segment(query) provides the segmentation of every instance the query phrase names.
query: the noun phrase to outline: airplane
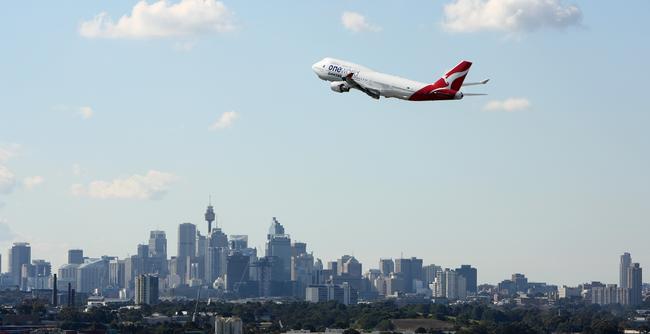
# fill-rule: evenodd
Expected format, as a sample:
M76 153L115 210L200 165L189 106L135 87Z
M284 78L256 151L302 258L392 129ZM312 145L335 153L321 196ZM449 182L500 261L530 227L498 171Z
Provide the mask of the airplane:
M320 79L331 82L330 86L331 90L340 93L348 92L352 89L360 90L374 99L378 99L382 96L389 98L395 98L412 101L453 100L459 100L466 96L487 95L481 94L464 93L460 91L461 87L486 84L490 79L486 79L478 82L463 83L472 63L468 61L462 61L434 83L428 84L374 71L366 67L346 61L327 57L312 65L312 69Z

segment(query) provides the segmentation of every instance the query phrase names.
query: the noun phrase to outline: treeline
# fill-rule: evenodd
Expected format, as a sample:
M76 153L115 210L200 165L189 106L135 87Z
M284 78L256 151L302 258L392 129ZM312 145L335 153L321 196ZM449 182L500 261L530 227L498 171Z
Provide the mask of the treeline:
M431 304L399 307L391 301L348 306L332 302L318 304L297 301L284 303L264 302L234 303L218 302L208 304L203 302L198 305L199 313L212 313L224 316L238 316L244 321L246 333L278 333L293 329L323 331L327 328L353 328L359 331L378 330L388 332L396 330L391 319L437 319L454 328L459 333L588 333L622 333L622 329L631 325L627 320L635 311L618 306L603 307L578 303L567 303L545 308L498 307L484 304L463 304L450 306ZM39 314L44 319L60 321L65 329L101 329L113 328L125 333L179 333L189 330L211 331L213 326L208 317L197 317L196 323L189 322L184 325L170 324L147 327L143 322L143 318L156 313L168 316L193 315L195 302L164 302L151 306L144 306L139 309L124 309L96 308L86 312L76 309L64 309L55 316L45 312L45 307L37 301L25 301L14 309L20 314ZM419 333L436 332L431 328L417 328ZM647 324L638 329L650 330Z

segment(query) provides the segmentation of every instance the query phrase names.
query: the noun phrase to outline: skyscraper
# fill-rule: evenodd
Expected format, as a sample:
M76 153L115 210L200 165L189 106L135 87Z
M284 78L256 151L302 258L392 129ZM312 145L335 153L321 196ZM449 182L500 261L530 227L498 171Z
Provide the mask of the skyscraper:
M415 292L414 285L414 280L422 280L422 259L418 259L414 257L408 259L395 259L395 273L401 273L404 279L406 292Z
M81 249L70 249L68 252L68 264L83 264L84 260L83 250Z
M638 263L634 263L628 267L627 274L627 287L630 291L630 305L638 305L642 303L642 269Z
M154 275L137 275L135 281L135 304L140 305L145 304L149 305L157 303L159 298L159 278Z
M455 270L458 274L464 277L466 281L467 292L471 293L473 294L477 292L477 269L470 266L472 265L461 265L461 267Z
M23 242L15 242L9 252L9 273L12 278L15 285L21 285L22 281L22 268L24 264L30 264L31 260L31 248L29 243Z
M382 275L386 276L390 275L390 273L394 272L394 263L393 259L380 259L379 264L379 268L382 274Z
M619 286L622 288L630 288L628 285L628 269L630 266L632 262L631 261L631 257L630 253L625 252L624 254L620 256L619 273Z
M196 250L196 225L189 223L183 223L179 225L178 240L178 255L176 259L177 265L177 269L176 271L180 278L182 284L187 281L189 263L190 264L194 259Z
M150 232L149 245L149 256L153 258L158 258L167 259L167 242L166 235L165 231L155 230Z
M241 283L249 281L249 267L250 257L242 254L238 252L236 252L231 255L227 257L227 267L226 280L226 291L233 291L237 283Z
M285 234L285 229L274 216L267 235L266 254L267 257L277 257L281 263L282 269L282 281L286 281L290 280L291 274L291 256L292 252L290 236Z

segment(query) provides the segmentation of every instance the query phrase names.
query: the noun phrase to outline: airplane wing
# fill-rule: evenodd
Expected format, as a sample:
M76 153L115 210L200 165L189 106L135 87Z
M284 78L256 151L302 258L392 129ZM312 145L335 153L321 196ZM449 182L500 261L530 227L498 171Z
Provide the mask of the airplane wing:
M380 92L374 89L366 87L361 84L353 79L353 77L354 73L350 73L345 77L345 81L350 87L355 88L365 93L371 97L375 99L379 99L380 95Z
M490 79L484 79L484 80L477 82L473 82L463 83L462 87L463 86L465 86L482 85L488 83Z

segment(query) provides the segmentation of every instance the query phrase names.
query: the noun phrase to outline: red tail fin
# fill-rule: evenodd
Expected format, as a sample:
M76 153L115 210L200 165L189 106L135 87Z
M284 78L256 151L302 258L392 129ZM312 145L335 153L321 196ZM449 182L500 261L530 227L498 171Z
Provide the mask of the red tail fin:
M461 61L460 63L450 70L441 78L444 82L446 86L450 89L458 91L461 87L466 76L472 64L471 62L467 61Z

